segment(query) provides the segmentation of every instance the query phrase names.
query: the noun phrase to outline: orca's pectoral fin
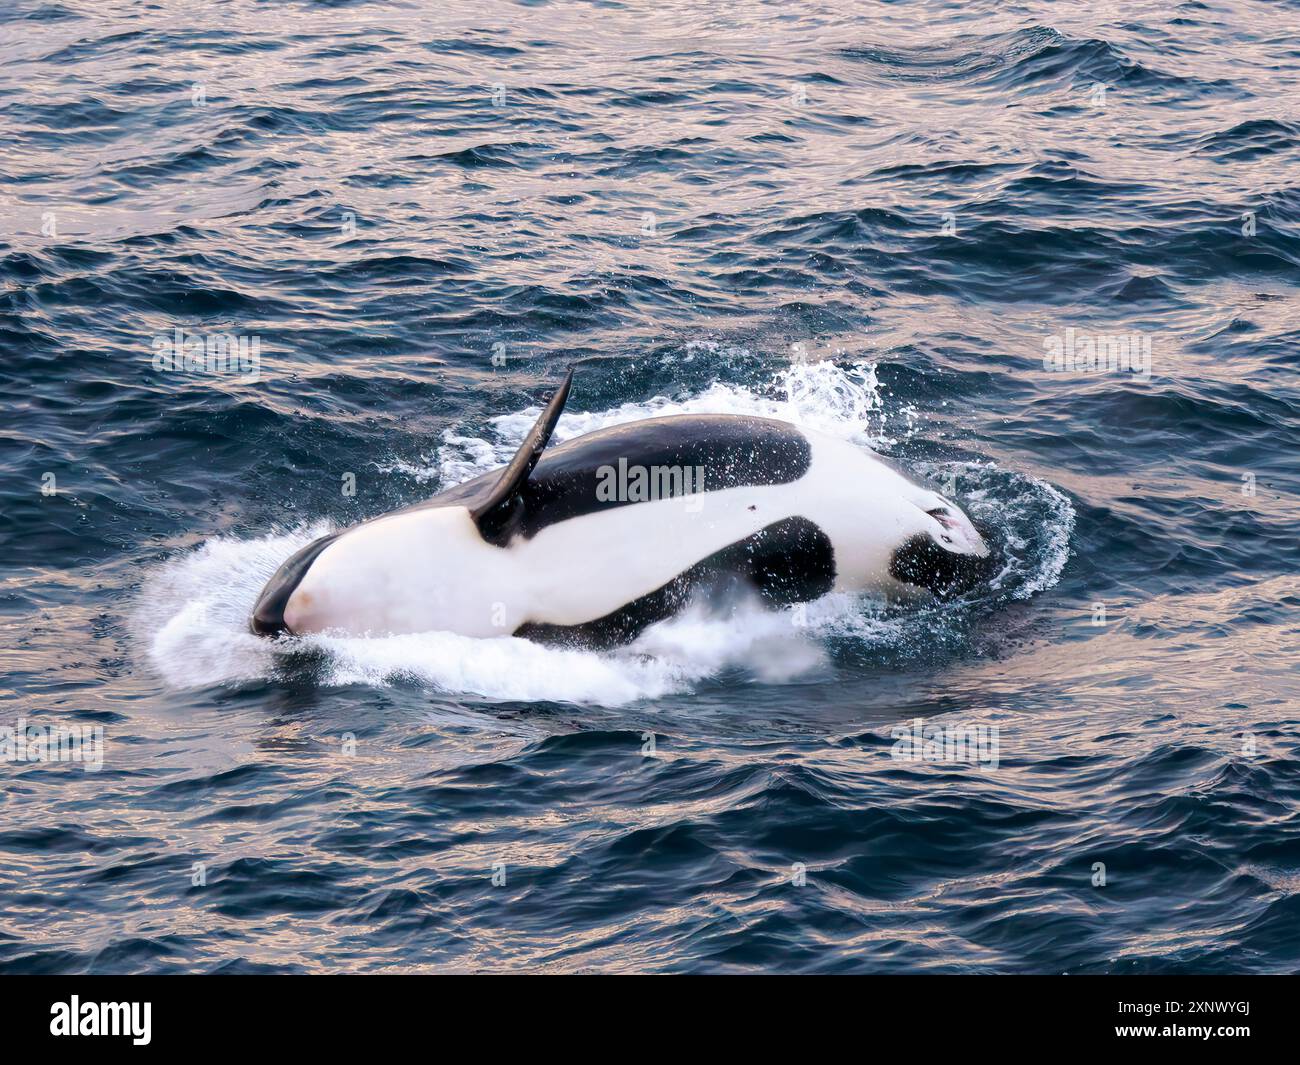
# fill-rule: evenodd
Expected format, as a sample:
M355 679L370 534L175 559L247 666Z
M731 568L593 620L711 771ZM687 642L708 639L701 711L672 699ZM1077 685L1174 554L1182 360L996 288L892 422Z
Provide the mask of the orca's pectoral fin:
M470 513L484 540L492 543L504 544L508 524L518 497L550 438L566 402L570 389L574 371L570 368L561 384L551 396L539 418L483 502L471 509Z

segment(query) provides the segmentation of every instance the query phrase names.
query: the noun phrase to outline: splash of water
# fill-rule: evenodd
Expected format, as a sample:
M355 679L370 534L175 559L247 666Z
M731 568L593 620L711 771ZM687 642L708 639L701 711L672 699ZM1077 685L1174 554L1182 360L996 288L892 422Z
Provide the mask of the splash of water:
M740 385L715 381L697 395L674 398L659 396L595 412L565 411L556 425L553 440L558 443L608 427L649 418L688 414L728 414L774 418L845 439L875 450L909 438L915 430L917 412L906 406L894 417L887 411L875 363L860 360L843 366L828 360L796 363L776 373L770 389L755 391ZM520 411L490 419L486 436L476 436L448 429L435 455L420 462L399 462L380 468L385 472L398 472L424 482L452 486L508 462L542 411L532 405Z

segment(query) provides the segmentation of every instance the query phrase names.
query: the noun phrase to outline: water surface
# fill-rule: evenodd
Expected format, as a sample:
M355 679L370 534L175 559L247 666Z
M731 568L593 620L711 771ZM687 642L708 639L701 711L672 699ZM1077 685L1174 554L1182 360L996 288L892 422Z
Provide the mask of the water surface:
M1299 444L1300 16L1291 4L677 3L18 3L0 14L0 367L6 399L0 472L5 680L0 725L103 727L104 769L16 762L0 766L0 972L513 970L895 972L1278 972L1300 963L1297 449ZM778 416L901 459L998 529L1009 563L993 587L963 606L906 613L836 598L790 614L686 615L606 654L434 635L269 647L246 633L247 612L268 573L311 536L417 500L508 460L567 365L580 375L556 438L666 412L732 412ZM255 375L157 370L154 339L180 330L259 339ZM893 729L926 726L998 729L997 765L898 760ZM1148 372L1052 372L1043 355L1068 335L1149 343Z

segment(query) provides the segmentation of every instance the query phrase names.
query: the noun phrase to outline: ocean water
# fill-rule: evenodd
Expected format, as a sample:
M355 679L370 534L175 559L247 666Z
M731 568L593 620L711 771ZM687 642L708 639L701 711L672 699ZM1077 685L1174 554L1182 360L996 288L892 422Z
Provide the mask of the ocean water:
M1294 4L804 3L175 3L10 0L0 12L0 307L3 686L0 725L25 738L75 726L103 739L103 763L0 762L0 972L652 971L657 972L1281 972L1300 966L1300 383L1300 8ZM995 528L1007 562L990 586L956 605L905 610L839 596L783 613L695 608L612 653L432 633L388 639L307 638L273 646L246 633L247 614L266 576L312 536L417 500L508 460L566 367L579 373L557 439L666 412L758 412L829 432L904 462ZM168 366L176 332L247 343L233 372Z

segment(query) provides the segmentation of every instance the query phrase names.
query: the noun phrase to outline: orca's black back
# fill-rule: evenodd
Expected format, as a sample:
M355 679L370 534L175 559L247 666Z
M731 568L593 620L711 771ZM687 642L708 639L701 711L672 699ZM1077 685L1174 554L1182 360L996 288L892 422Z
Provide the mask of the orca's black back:
M621 459L630 467L702 470L703 484L691 482L688 491L714 491L727 488L789 483L805 475L811 460L811 447L806 437L793 425L756 417L717 415L680 415L630 423L599 430L553 448L543 454L524 487L507 524L507 538L517 534L529 538L550 525L604 509L635 504L639 500L619 497L602 499L598 490L609 469L617 469ZM501 471L496 469L446 491L410 509L454 505L473 506L490 492ZM683 481L664 480L663 487L680 487Z

